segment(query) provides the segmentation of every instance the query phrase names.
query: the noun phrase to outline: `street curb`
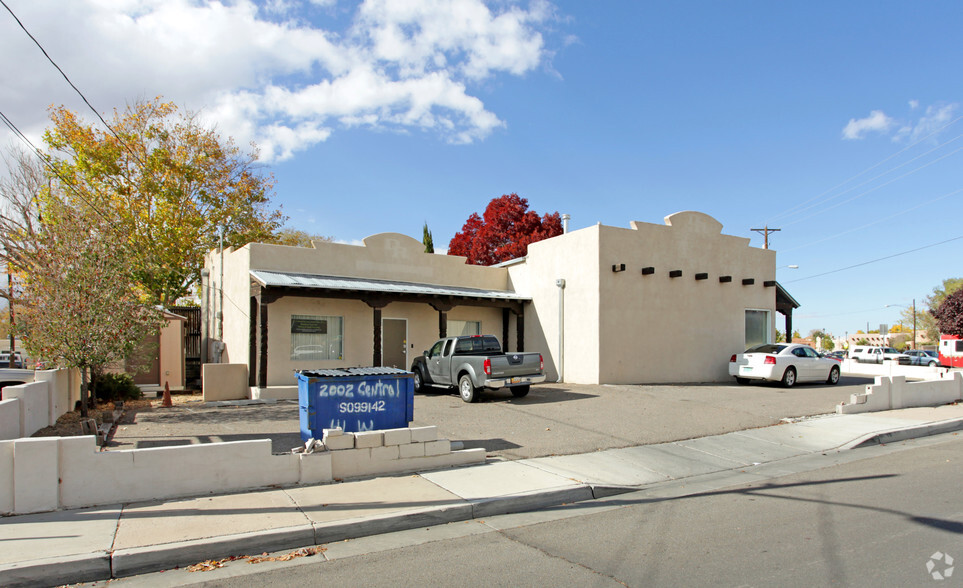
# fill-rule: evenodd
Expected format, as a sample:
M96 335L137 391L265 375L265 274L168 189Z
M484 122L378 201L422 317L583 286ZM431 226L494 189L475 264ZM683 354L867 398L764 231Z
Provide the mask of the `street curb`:
M459 504L425 508L417 511L409 511L401 513L388 513L371 517L362 517L354 519L314 524L315 534L314 541L316 545L381 534L468 520L472 519L472 505L466 502Z
M480 499L471 501L473 518L477 519L497 515L524 512L557 505L594 499L591 486L586 485L551 489L513 495Z
M58 585L70 583L103 580L111 576L110 555L106 552L88 553L0 565L0 585L11 588L44 585Z
M178 542L166 544L115 550L111 556L109 575L98 579L104 580L110 577L114 578L190 565L211 559L218 559L234 555L257 554L314 544L315 530L311 523L304 525Z
M364 537L503 514L522 512L568 503L595 499L592 486L578 486L499 497L410 511L324 523L316 523L278 529L207 538L167 544L115 550L101 575L86 578L86 580L104 580L186 566L207 560L250 554L279 551ZM47 581L55 576L38 576L29 583L35 585L39 580ZM71 578L77 579L70 569Z
M869 434L838 447L842 450L855 449L862 447L891 443L909 439L929 436L963 430L963 418L909 427L898 428Z

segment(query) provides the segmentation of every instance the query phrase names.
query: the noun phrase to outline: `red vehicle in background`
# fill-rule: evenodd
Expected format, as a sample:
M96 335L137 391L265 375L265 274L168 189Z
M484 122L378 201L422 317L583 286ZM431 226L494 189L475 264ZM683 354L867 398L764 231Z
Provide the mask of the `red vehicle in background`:
M941 334L939 349L940 364L945 367L963 367L963 340L956 336L952 335Z

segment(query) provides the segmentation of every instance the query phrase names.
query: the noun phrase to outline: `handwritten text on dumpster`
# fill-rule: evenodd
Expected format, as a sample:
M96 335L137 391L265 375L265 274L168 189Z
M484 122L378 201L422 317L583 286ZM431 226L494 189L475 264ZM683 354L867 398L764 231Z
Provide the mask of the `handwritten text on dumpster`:
M319 384L319 397L324 398L334 397L347 398L353 398L357 397L368 398L388 397L393 398L397 397L401 395L400 383L398 380L381 380L371 383L362 381L356 385L351 383L343 384Z

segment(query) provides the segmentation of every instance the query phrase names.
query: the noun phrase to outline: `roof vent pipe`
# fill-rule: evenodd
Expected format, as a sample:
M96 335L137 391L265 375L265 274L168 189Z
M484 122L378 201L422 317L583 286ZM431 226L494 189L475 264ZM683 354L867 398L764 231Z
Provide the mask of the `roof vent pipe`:
M570 219L570 215L564 212L561 216L562 221L563 225L563 234L567 233L568 231L568 222Z

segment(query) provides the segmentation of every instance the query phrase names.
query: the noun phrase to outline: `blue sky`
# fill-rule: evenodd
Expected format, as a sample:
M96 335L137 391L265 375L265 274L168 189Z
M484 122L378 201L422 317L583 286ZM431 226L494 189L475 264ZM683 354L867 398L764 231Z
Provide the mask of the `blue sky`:
M750 229L766 226L782 229L770 236L780 267L777 278L802 303L793 325L803 333L819 327L839 335L898 321L898 306L918 302L945 278L962 276L963 238L901 256L897 254L963 236L962 110L961 43L963 4L956 2L636 2L429 0L214 2L181 0L4 0L93 104L104 113L138 98L162 95L214 122L222 133L260 144L267 168L277 178L276 198L295 228L353 243L377 232L401 232L419 239L425 221L442 248L470 215L501 194L517 192L538 212L568 212L572 230L598 223L623 227L633 220L657 223L680 209L706 212L724 224L724 233L763 240ZM45 126L48 104L65 104L82 112L83 104L6 11L0 10L0 48L8 66L0 94L0 110L36 141Z

